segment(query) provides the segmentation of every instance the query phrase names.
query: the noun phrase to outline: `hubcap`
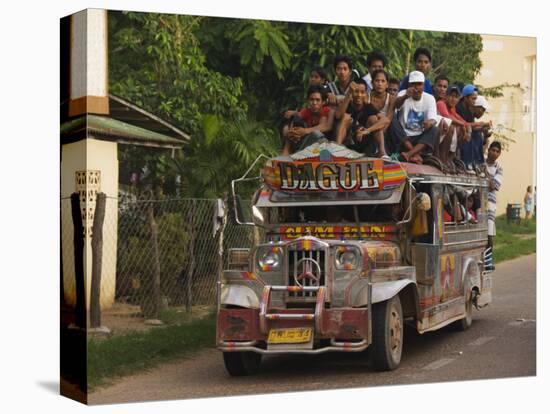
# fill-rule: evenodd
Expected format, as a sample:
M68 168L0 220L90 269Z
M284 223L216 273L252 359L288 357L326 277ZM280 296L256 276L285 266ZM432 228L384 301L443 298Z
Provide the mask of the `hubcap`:
M389 322L390 329L390 345L391 349L394 354L399 352L402 338L402 328L400 316L398 311L392 305L390 316L390 324Z

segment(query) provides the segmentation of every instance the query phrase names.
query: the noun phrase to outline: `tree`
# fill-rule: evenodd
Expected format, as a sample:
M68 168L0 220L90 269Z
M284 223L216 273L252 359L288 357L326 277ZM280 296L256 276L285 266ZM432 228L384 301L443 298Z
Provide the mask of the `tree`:
M246 104L240 99L242 92L242 79L222 75L218 72L210 70L205 64L205 58L195 35L202 18L193 16L127 12L119 13L111 12L109 16L110 45L109 66L110 91L166 119L170 120L192 135L199 129L201 114L208 113L229 118L246 114Z
M275 155L277 147L280 147L278 135L272 131L263 127L260 123L243 118L230 122L225 122L212 115L207 115L202 118L203 127L201 133L196 135L177 157L170 161L181 178L183 191L190 197L218 197L227 192L230 187L231 180L242 175L258 155L262 153L269 156Z
M355 26L265 21L259 20L204 18L201 22L197 35L209 66L228 76L239 76L243 81L243 92L250 112L254 118L276 125L281 118L281 112L286 109L301 106L305 100L304 93L307 86L309 70L316 64L323 65L333 79L332 60L336 55L345 54L350 56L361 74L366 73L366 55L374 49L382 51L388 58L387 70L392 76L400 78L413 68L412 55L418 46L430 47L434 58L431 79L443 71L452 78L466 83L472 81L482 65L478 57L482 47L480 35L414 30L378 28ZM278 56L287 56L290 51L290 57L288 64ZM265 50L276 50L268 55ZM276 34L277 41L272 41Z

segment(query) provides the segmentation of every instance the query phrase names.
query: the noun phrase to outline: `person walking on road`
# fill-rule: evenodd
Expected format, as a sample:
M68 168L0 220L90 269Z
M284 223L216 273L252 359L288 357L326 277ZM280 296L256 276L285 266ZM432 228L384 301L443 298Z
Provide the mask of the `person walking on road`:
M533 213L534 201L533 191L532 186L528 186L527 189L524 199L525 219L528 220L532 217Z

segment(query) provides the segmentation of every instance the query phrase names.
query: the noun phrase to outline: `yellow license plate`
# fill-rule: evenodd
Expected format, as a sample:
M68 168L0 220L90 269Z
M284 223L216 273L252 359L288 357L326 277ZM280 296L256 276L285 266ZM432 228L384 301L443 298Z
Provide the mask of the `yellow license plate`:
M305 343L310 341L312 336L312 328L291 328L287 329L271 329L268 336L268 343L276 344L279 343Z

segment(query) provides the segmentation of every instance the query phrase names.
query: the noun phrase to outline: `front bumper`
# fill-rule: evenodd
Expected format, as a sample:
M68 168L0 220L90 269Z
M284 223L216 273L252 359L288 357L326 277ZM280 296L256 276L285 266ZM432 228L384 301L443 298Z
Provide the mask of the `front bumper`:
M322 311L310 309L270 309L270 314L262 314L262 309L249 309L245 308L235 309L220 309L218 313L218 326L217 345L219 349L225 352L238 351L251 351L268 354L279 353L297 353L316 354L330 351L351 352L364 350L370 343L369 317L367 308L337 308L331 309L323 307ZM308 344L268 344L267 340L270 329L285 329L309 327L313 328L312 342Z

